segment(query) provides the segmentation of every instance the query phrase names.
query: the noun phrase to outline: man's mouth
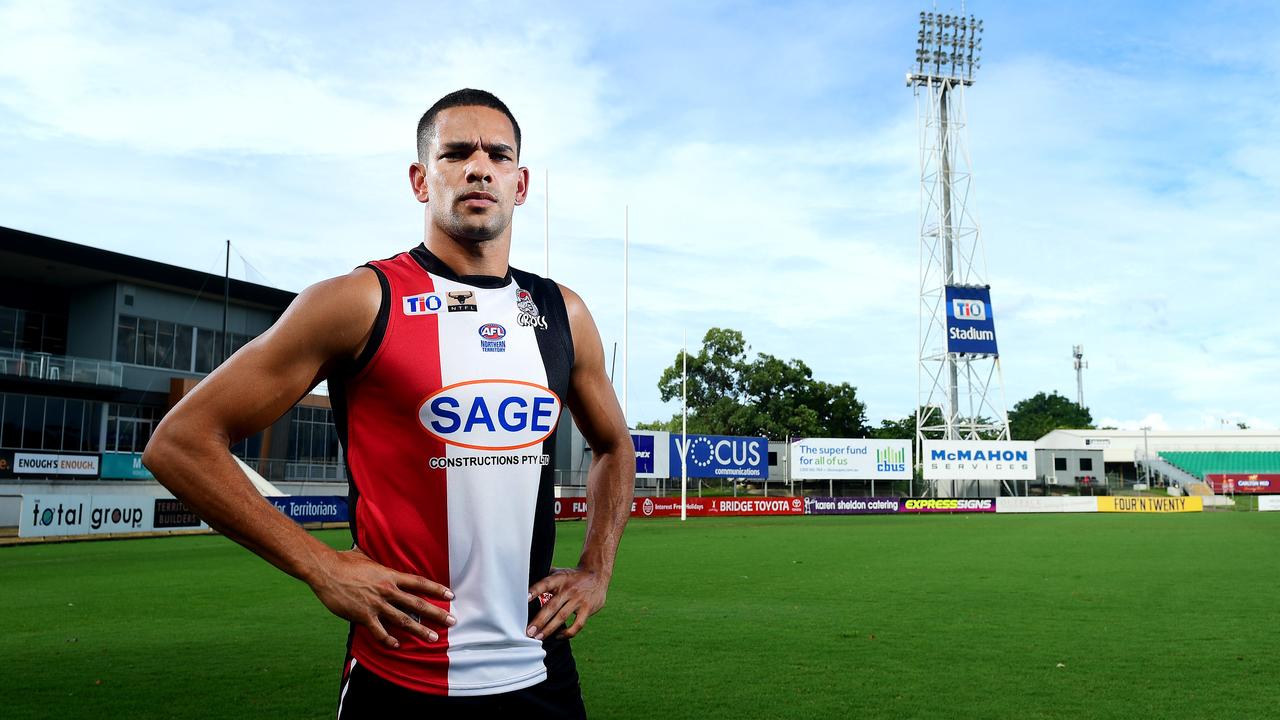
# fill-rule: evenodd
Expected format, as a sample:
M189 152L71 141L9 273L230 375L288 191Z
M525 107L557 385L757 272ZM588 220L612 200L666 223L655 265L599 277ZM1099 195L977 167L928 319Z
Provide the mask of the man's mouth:
M497 203L497 197L489 193L480 191L469 192L459 196L459 201L469 206L476 207L482 207Z

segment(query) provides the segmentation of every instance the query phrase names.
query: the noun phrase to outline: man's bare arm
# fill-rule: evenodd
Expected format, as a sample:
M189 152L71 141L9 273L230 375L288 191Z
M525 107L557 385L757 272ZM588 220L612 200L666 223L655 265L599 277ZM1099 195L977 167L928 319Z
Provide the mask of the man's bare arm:
M354 359L369 339L382 294L374 271L360 268L350 274L318 283L303 291L274 326L242 348L203 380L164 417L144 451L143 462L159 481L213 527L287 573L308 583L319 599L335 614L368 627L378 640L393 648L399 644L384 628L400 626L426 640L435 641L436 633L409 615L441 625L453 624L448 613L418 596L452 599L449 589L421 577L393 571L370 560L360 551L337 552L305 531L263 499L228 452L231 444L268 426L286 412L333 369Z
M570 381L568 404L574 420L594 452L587 483L587 531L578 567L570 569L559 569L530 588L531 598L549 592L552 596L535 617L527 631L529 636L541 639L547 633L557 631L560 637L572 637L580 631L588 618L604 606L620 539L630 514L634 494L635 456L630 434L605 369L603 349L595 323L581 298L571 290L562 287L572 331L575 359ZM572 614L575 618L569 627L563 628Z

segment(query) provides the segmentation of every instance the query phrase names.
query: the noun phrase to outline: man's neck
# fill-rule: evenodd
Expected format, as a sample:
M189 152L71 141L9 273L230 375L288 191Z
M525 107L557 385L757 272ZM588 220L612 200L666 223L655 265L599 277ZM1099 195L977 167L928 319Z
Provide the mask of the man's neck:
M505 276L509 267L510 243L510 228L496 238L487 241L459 240L429 224L424 239L424 246L459 275L476 275L500 277Z

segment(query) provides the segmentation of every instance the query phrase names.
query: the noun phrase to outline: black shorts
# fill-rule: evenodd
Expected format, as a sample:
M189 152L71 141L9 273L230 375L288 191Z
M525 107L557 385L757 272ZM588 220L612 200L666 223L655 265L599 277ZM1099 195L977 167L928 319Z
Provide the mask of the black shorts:
M549 673L547 680L527 688L500 694L472 696L446 696L421 693L390 682L375 674L357 661L344 679L338 705L338 720L355 720L393 718L397 720L414 720L421 718L484 717L481 713L500 718L585 720L586 715L576 671L572 664L556 673ZM346 665L352 666L350 657Z

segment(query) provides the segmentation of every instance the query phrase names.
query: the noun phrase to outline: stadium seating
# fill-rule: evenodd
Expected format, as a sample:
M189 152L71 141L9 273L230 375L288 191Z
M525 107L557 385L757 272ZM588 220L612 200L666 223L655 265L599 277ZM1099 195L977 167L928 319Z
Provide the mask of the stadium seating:
M1206 473L1280 473L1280 451L1160 451L1159 456L1169 463L1196 477L1203 479Z

